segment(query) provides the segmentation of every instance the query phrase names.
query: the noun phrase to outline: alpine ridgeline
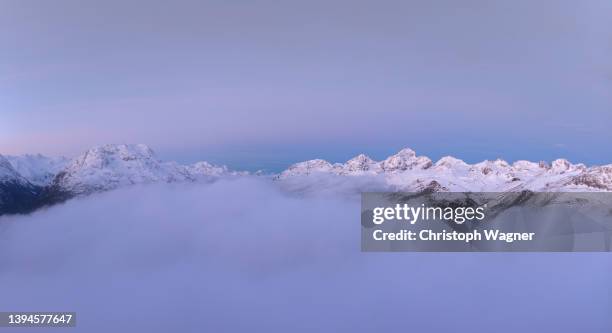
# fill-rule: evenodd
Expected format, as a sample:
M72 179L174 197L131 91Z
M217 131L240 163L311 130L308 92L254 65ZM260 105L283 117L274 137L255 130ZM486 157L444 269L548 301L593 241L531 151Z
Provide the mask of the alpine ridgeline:
M278 180L294 181L298 179L302 182L317 178L352 177L363 180L369 178L376 178L385 183L387 190L413 192L417 192L426 190L435 191L470 192L499 192L518 191L549 192L612 191L612 165L588 167L582 164L573 164L563 159L557 159L550 164L543 162L518 161L511 164L503 160L485 161L475 164L470 164L450 156L444 157L434 163L428 157L416 155L414 151L406 148L382 161L375 161L365 155L361 154L346 162L332 164L324 160L316 159L294 164L277 176Z
M577 192L612 191L612 165L588 167L582 164L573 164L563 159L554 160L551 164L543 162L518 161L511 164L500 159L471 164L449 156L442 158L435 163L427 157L419 156L412 149L404 149L382 161L375 161L362 153L345 163L332 163L319 159L296 163L273 178L289 191L321 191L330 190L357 193L361 191L402 191L411 192L434 191L469 192L517 192L522 191L545 192ZM185 182L209 182L224 177L242 176L249 173L230 171L227 167L201 162L190 165L182 165L175 162L161 162L147 145L129 144L98 146L73 159L47 157L40 155L0 156L0 214L27 213L40 207L64 201L70 198L137 184Z
M142 144L122 144L118 145L107 145L94 148L71 160L64 158L50 158L40 155L32 155L0 157L0 215L8 213L27 213L39 207L64 201L74 197L136 184L206 181L211 181L224 176L237 176L245 173L229 171L226 166L216 166L206 162L199 162L192 165L183 165L173 162L163 162L157 159L154 152L147 146Z

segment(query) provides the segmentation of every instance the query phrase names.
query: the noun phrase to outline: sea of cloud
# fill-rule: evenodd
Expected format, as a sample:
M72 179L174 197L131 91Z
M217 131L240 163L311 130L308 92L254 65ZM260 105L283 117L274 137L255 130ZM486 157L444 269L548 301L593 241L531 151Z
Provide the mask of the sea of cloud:
M610 332L610 314L612 310L612 257L608 254L417 253L360 253L359 197L350 183L327 183L321 191L322 179L316 185L274 181L260 177L219 180L211 184L162 184L131 187L81 198L28 215L0 218L0 311L77 311L77 332L505 332ZM362 186L376 190L381 185L374 182ZM18 332L43 331L21 328Z

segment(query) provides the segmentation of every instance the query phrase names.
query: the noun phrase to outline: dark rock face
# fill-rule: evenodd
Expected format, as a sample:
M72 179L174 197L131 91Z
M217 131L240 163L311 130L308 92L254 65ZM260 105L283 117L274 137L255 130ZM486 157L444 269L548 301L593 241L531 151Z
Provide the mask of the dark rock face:
M64 202L74 197L74 194L65 190L60 186L59 186L57 182L53 182L50 186L44 187L41 191L39 197L40 207L48 206Z
M65 191L55 186L42 187L31 184L24 184L19 182L10 181L6 182L0 182L0 216L11 214L25 214L30 213L39 208L63 202L73 197L71 193Z
M18 182L9 181L5 182L0 182L0 215L9 214L13 214L28 213L36 209L41 206L40 195L42 191L42 188L31 184L25 184Z
M70 193L68 193L58 185L58 179L63 173L56 176L54 181L49 185L39 185L31 180L21 175L5 157L0 154L0 216L11 214L25 214L30 213L41 207L48 206L65 201L74 196Z

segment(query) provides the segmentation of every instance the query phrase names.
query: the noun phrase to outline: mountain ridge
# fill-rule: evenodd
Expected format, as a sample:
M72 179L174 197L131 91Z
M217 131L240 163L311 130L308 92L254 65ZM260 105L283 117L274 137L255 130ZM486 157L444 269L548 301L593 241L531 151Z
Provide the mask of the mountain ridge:
M159 160L153 150L144 144L110 144L91 148L73 159L51 158L40 155L25 155L6 158L0 155L0 216L4 213L27 213L37 208L58 203L75 197L137 184L207 181L211 181L219 177L243 175L244 173L232 171L225 166L217 166L204 161L189 165L181 165L175 162L163 162ZM25 176L19 173L18 169L25 173ZM23 195L30 192L31 196Z
M360 154L343 163L331 163L322 159L314 159L293 164L283 171L272 175L273 180L281 182L299 181L305 184L310 182L320 187L337 185L339 181L327 182L317 182L320 177L338 177L355 183L354 191L368 190L359 184L368 184L370 180L382 181L384 190L413 192L428 191L487 192L530 191L572 192L577 191L612 191L612 164L588 167L583 164L574 164L565 159L557 159L550 163L521 160L510 163L501 159L489 160L471 164L451 156L445 156L435 162L426 156L418 156L414 150L405 148L383 160L377 161L364 154ZM212 181L222 177L234 177L250 175L246 172L233 171L224 166L219 166L203 161L188 165L161 161L150 147L143 144L110 144L92 148L73 159L47 157L40 155L0 156L0 213L26 213L43 206L50 205L75 197L137 184Z
M451 191L498 192L514 190L549 191L612 191L612 164L608 165L588 167L581 163L573 164L565 159L557 159L549 163L543 161L535 162L520 160L511 164L502 159L488 160L471 164L451 156L445 156L434 162L426 156L418 156L413 149L405 148L381 161L376 161L364 154L360 154L344 163L333 163L320 159L309 160L296 163L280 173L275 178L280 181L298 177L321 175L365 177L382 176L391 187L403 191L417 191L434 188L438 190Z

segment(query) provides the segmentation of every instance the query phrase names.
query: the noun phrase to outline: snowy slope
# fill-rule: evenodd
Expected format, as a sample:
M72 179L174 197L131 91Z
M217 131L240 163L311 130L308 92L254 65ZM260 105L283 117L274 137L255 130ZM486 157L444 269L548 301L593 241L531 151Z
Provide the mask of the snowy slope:
M10 163L4 156L0 155L0 215L7 213L19 213L31 211L37 207L40 188L30 183L15 170Z
M34 155L26 154L28 155L14 156L5 156L15 170L22 176L32 183L41 186L49 185L53 180L56 174L68 164L69 159L62 157L48 157L38 154Z
M530 190L535 191L612 191L612 165L587 168L584 164L573 164L563 159L554 160L551 165L541 162L518 161L512 164L500 159L471 164L450 156L444 157L434 164L429 158L416 155L412 149L404 149L379 163L362 154L344 163L332 164L323 160L312 160L294 164L275 178L279 180L294 183L298 181L321 185L324 177L332 182L339 182L332 177L353 177L351 181L358 182L354 177L375 179L376 188L380 188L380 182L384 183L386 190L413 191L431 190L438 191L455 191L496 192ZM365 183L361 178L360 183Z
M7 158L0 154L0 183L16 183L26 185L28 184L28 181L17 172L11 164Z

